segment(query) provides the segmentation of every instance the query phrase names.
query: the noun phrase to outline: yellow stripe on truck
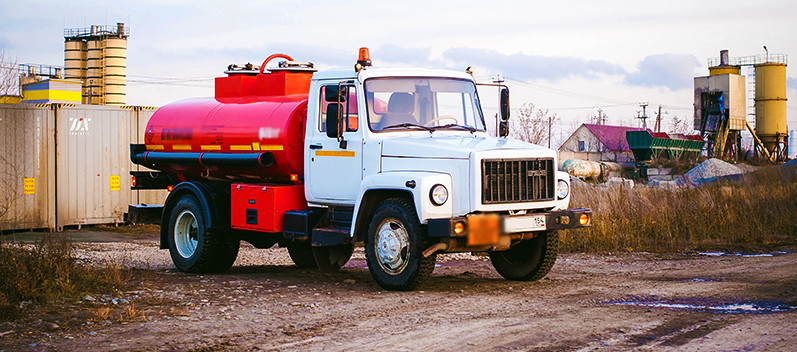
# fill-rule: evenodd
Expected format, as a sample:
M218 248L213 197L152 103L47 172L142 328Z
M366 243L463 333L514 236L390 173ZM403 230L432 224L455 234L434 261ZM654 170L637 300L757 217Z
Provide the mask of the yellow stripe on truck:
M322 156L343 157L354 157L356 152L352 151L322 151L316 150L315 152L315 156Z
M283 145L260 145L259 150L264 151L282 151L283 149Z

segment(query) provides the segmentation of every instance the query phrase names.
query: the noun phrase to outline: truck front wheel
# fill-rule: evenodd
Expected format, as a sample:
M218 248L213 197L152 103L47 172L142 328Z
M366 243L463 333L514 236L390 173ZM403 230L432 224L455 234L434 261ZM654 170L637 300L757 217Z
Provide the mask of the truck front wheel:
M205 215L202 210L199 200L194 195L186 195L180 198L172 210L169 223L169 252L175 266L181 271L194 273L211 272L219 272L228 269L234 262L237 255L237 241L233 241L229 236L221 231L216 231L205 227Z
M554 264L557 256L559 239L557 232L545 232L539 234L532 239L523 241L513 246L509 250L489 253L493 266L500 275L509 280L522 281L535 281L544 277L550 271Z
M368 242L366 246L366 256L370 272L380 286L389 290L413 290L428 280L434 270L436 254L427 258L422 255L425 233L417 217L413 203L405 199L399 198L391 198L380 203L369 226L368 233Z

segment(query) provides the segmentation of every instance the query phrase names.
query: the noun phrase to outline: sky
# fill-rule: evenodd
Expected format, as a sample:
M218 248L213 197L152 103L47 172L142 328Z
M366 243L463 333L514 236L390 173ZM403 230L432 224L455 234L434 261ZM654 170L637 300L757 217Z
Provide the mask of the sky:
M63 65L63 29L124 23L129 27L127 104L132 105L161 106L180 99L213 95L213 77L220 76L229 63L258 63L274 52L286 53L299 61L311 61L320 69L353 66L359 47L369 47L374 66L439 68L462 70L471 65L478 82L490 82L499 74L511 90L511 105L515 109L529 103L559 116L553 132L554 145L562 142L579 124L591 122L601 109L609 124L639 126L639 103L648 103L647 115L653 117L661 104L663 130L669 129L675 118L693 123L693 78L708 75L707 59L719 56L719 50L728 49L731 57L764 54L764 44L770 52L797 56L797 1L611 1L412 1L211 1L156 0L130 1L50 1L0 1L0 48L21 63ZM787 67L789 129L797 128L797 70ZM486 119L495 116L497 90L483 87L480 91Z

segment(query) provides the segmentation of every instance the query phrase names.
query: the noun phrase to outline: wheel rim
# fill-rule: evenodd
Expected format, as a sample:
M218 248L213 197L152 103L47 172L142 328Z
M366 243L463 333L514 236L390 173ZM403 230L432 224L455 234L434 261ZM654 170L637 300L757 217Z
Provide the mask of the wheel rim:
M393 218L389 218L382 221L379 226L376 235L375 247L376 246L377 259L381 268L387 273L391 275L397 275L402 273L407 266L409 257L410 248L409 235L406 229L401 222Z
M178 252L183 258L189 258L195 254L198 243L198 224L196 218L192 212L188 210L185 210L178 215L175 225L174 233L175 245Z

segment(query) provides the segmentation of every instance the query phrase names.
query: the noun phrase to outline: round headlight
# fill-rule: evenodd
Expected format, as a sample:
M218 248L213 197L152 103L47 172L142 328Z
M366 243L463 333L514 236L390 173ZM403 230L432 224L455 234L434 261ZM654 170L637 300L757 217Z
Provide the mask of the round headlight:
M430 199L432 203L438 206L443 205L447 201L448 197L448 192L445 186L441 184L437 184L431 188L430 195Z
M557 184L557 198L559 199L563 199L567 197L569 193L569 186L566 181L562 180L559 180Z

